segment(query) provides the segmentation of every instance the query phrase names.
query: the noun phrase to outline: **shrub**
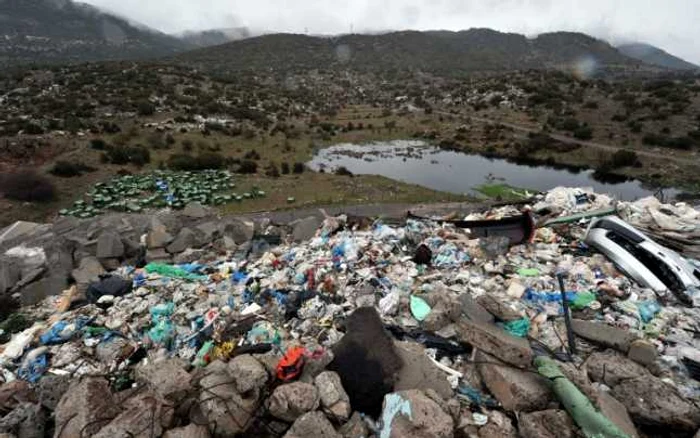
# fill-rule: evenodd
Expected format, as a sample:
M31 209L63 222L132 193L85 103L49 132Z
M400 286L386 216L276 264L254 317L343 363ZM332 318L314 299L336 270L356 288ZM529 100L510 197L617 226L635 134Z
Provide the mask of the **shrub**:
M188 154L174 154L169 157L167 164L169 168L174 170L195 171L211 169L221 169L227 165L227 161L225 157L220 154L211 152L206 152L195 156Z
M154 105L151 102L147 101L142 101L137 104L137 111L140 116L150 116L154 114L156 109Z
M348 170L345 166L340 166L335 170L335 174L341 176L350 176L350 177L354 176L352 172Z
M138 166L142 166L150 162L150 152L142 146L136 145L138 146L109 146L103 156L103 161L113 164L122 165L128 164L130 163Z
M573 132L574 137L580 140L589 140L593 138L593 131L591 127L587 126L582 126L578 128Z
M632 166L637 166L641 164L635 151L627 150L617 150L612 156L609 161L610 163L610 167L614 169L623 167Z
M248 151L244 156L244 159L249 160L259 160L260 158L260 156L258 152L254 150L250 150L252 151Z
M257 173L257 169L258 165L255 161L249 160L245 160L241 162L241 163L238 170L238 173L245 174L253 174Z
M90 172L94 171L95 169L80 162L57 161L52 167L49 172L55 176L64 177L73 177L82 175L83 173Z
M49 179L42 175L30 170L15 173L0 175L0 190L6 198L19 201L30 202L47 202L52 200L56 197L56 192L55 188Z
M283 162L282 164L281 162L280 170L282 174L286 175L290 173L290 167L288 163L287 162Z
M101 150L99 151L105 150L107 146L106 142L102 139L98 138L99 139L94 139L90 141L90 147L95 150Z
M265 170L265 174L269 177L278 178L280 175L279 169L275 163L269 163Z
M305 169L305 165L304 164L300 162L296 162L293 166L292 171L295 174L300 174L304 173Z

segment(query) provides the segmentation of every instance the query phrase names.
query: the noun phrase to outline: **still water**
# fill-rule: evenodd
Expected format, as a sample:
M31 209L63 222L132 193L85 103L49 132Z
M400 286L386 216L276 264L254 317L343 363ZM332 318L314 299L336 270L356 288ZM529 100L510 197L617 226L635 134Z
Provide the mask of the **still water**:
M502 159L486 158L482 156L440 149L418 140L399 140L388 142L378 142L364 145L346 144L338 144L319 151L308 166L315 170L333 171L342 165L355 174L370 174L379 175L409 183L421 185L432 189L460 194L467 193L474 194L473 188L484 184L504 183L517 187L545 191L558 186L581 187L592 187L597 193L608 193L621 200L632 200L652 195L656 190L643 187L641 182L634 180L617 183L600 182L593 179L593 171L585 170L578 172L553 168L545 166L532 166L512 163ZM671 198L680 192L674 189L664 189L664 195Z

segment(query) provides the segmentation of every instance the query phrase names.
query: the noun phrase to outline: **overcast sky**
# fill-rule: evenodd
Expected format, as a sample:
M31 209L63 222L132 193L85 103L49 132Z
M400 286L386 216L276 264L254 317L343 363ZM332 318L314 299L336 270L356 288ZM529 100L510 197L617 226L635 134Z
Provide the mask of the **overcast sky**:
M459 30L475 27L484 27L533 35L546 31L563 30L581 31L616 42L632 40L648 42L695 63L700 63L700 0L342 0L82 0L165 32L172 33L188 30L234 27L247 27L255 31L265 31L327 34L387 30L418 29L436 29Z

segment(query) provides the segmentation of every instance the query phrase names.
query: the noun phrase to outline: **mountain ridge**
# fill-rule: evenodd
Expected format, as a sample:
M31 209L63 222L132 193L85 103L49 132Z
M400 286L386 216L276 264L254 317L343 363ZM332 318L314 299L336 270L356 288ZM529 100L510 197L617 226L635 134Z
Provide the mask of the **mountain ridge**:
M617 47L619 51L629 57L638 59L648 64L655 65L675 70L700 70L700 66L687 61L650 44L637 42L619 45Z

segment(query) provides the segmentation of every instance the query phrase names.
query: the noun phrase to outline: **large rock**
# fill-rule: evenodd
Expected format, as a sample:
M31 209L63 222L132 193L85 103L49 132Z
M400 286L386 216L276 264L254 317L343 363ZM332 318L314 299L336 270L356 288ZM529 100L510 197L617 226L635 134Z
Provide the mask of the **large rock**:
M173 254L183 253L186 249L194 247L196 245L197 239L195 232L188 228L182 228L178 234L172 242L168 245L166 249L168 253Z
M248 429L259 406L259 394L253 393L248 397L244 397L237 392L235 382L228 370L227 364L216 360L205 368L206 376L201 379L200 383L201 391L199 399L199 408L209 424L210 431L216 436L233 436L243 433Z
M120 410L111 394L108 381L99 377L87 377L72 384L60 400L54 412L56 426L54 438L64 438L86 436L92 436L119 414Z
M585 364L588 374L593 381L603 383L611 387L613 387L625 380L631 379L642 376L651 376L651 374L642 366L622 355L612 350L608 350L604 352L597 352L590 355Z
M511 419L503 413L499 411L490 411L488 417L489 415L488 423L479 429L478 434L479 438L518 438L518 434L516 429L513 424Z
M656 361L658 354L656 347L654 344L648 341L642 339L631 342L628 353L628 357L632 360L644 366L650 366Z
M360 414L357 412L355 412L347 423L346 423L337 431L345 438L365 438L369 436L369 433L367 425Z
M596 405L601 413L631 438L637 438L638 434L635 426L625 406L616 399L607 391L599 390L598 393L594 399Z
M67 287L67 278L64 274L50 272L46 277L32 283L22 289L20 293L20 302L22 306L28 306L36 304L48 297L60 294Z
M399 391L415 389L421 390L434 389L442 398L448 398L453 395L453 391L449 383L446 378L446 374L435 366L426 355L424 347L419 344L408 342L395 342L396 351L404 364L397 374L394 386L394 391Z
M437 403L432 400L422 392L417 390L411 390L387 394L384 399L383 409L381 417L383 423L379 437L388 438L420 437L449 438L453 437L454 422L451 416L444 412Z
M484 294L477 299L477 302L491 314L502 321L511 321L523 319L523 312L519 309L511 304L510 302L502 300L491 294Z
M550 402L555 399L546 379L532 372L520 370L499 361L494 357L479 351L475 358L480 373L485 384L493 395L507 410L529 412L546 409Z
M202 246L207 245L214 241L220 234L219 226L217 222L208 222L197 225L195 228L195 232L197 235L197 242L198 246Z
M81 259L78 267L72 271L72 277L81 288L86 288L89 283L98 280L100 275L105 274L106 272L99 260L95 257L89 256Z
M210 438L211 436L207 427L194 424L190 424L190 425L169 430L163 436L163 438Z
M571 438L575 437L573 421L566 411L558 410L548 410L537 412L520 414L518 424L520 433L523 438Z
M241 394L246 394L253 390L261 390L266 384L269 377L265 368L260 362L250 355L245 354L236 357L231 360L228 365L230 374L234 377L237 391Z
M70 386L70 380L69 376L60 376L48 374L43 376L38 383L37 392L40 404L41 404L51 411L55 410L60 400Z
M343 438L340 434L336 432L333 426L323 413L316 411L305 414L298 418L283 438Z
M572 328L575 334L587 340L609 348L613 348L624 353L628 352L631 343L636 340L638 336L628 331L616 328L604 323L593 322L584 320L572 319Z
M120 236L112 232L106 231L100 234L97 241L96 257L100 259L117 258L123 257L125 252L125 248Z
M200 203L198 202L191 202L186 205L182 212L183 216L195 219L201 219L207 217L209 214L209 210Z
M148 249L155 249L162 248L166 247L169 243L173 241L173 236L164 229L166 228L157 228L149 232L146 240Z
M296 221L292 224L293 228L292 235L294 242L300 242L308 240L315 236L316 232L323 222L321 219L315 216L310 216L306 218Z
M148 438L162 435L165 430L172 426L174 418L174 406L164 401L154 394L144 393L129 399L121 405L125 410L99 431L93 438L114 438L119 437L142 438Z
M425 329L429 331L436 332L440 330L450 323L458 321L462 311L462 306L457 296L446 291L441 291L438 293L429 294L426 298L430 300L429 303L432 307L431 311L421 325Z
M224 236L232 238L235 244L239 245L251 241L254 235L254 223L249 221L245 221L234 219L230 219L224 226Z
M282 420L292 422L305 413L318 409L320 402L320 397L317 389L313 385L301 382L294 382L277 387L269 399L269 411L271 415Z
M624 405L636 423L642 425L656 426L689 431L696 431L700 426L700 409L685 398L672 386L653 376L643 376L623 381L613 388L612 395Z
M315 385L319 392L322 407L332 414L336 418L343 420L347 420L352 412L350 404L349 397L343 388L339 375L331 371L325 371L316 376L315 381Z
M0 295L11 289L21 280L21 268L10 258L0 257Z
M163 436L163 438L210 438L211 436L207 427L194 424L190 424L190 425L169 430Z
M144 366L136 367L135 374L136 379L145 383L150 386L152 390L165 399L176 402L181 400L186 397L193 387L190 374L185 371L183 364L179 359L169 359L168 360L157 362L151 362Z
M46 412L38 404L26 403L21 403L11 412L0 419L0 433L11 433L17 436L17 438L44 438L47 418Z
M459 297L462 308L462 313L467 319L488 324L495 322L495 317L491 314L482 306L468 293L464 293Z
M457 336L459 341L468 343L480 350L495 356L501 360L517 367L525 368L531 365L534 355L526 339L514 337L504 330L492 324L469 320L462 320L457 325Z

